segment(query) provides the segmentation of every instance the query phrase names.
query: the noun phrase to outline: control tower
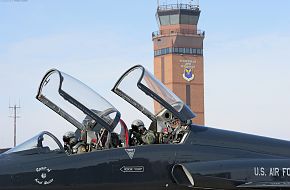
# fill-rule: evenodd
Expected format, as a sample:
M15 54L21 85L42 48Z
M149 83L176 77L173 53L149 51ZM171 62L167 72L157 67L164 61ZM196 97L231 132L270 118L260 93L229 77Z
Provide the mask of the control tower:
M161 5L158 0L158 5L156 15L159 31L152 33L152 38L154 45L154 73L156 77L168 87L188 105L198 116L192 120L194 124L204 125L205 121L204 116L204 70L203 47L203 42L205 34L204 31L197 30L197 26L200 14L199 4L194 4L189 0L187 4L180 3L176 2L176 4L170 4L166 3Z

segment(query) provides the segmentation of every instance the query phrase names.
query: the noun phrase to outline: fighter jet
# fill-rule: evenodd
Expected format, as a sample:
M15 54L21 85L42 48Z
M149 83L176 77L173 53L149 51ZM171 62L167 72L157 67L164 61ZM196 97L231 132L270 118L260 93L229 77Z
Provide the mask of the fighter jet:
M281 140L246 134L196 125L190 121L196 116L186 104L142 66L137 65L125 72L111 90L150 119L150 126L135 126L127 127L126 123L122 120L120 112L104 98L80 81L56 69L50 70L42 80L36 98L60 116L77 128L75 133L64 136L64 146L52 133L45 131L40 133L22 144L5 152L0 155L0 189L19 189L23 190L40 189L47 189L60 190L67 189L80 190L113 189L136 190L217 189L235 190L260 189L290 189L290 142ZM117 126L121 126L119 132L115 130ZM121 113L124 114L134 114L134 112Z

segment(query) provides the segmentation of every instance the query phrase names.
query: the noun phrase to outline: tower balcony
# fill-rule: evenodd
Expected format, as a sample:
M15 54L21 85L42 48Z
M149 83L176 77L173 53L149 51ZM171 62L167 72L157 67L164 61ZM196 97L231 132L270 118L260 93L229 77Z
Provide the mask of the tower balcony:
M172 29L156 31L152 33L152 39L153 39L166 36L171 36L182 35L195 36L199 36L204 38L205 36L205 31L201 30L195 30L183 29L177 28L179 29Z
M181 10L179 9L186 10L194 10L199 11L199 5L186 4L182 4L183 3L179 4L173 4L163 5L159 5L157 9L158 9L158 11L176 10Z

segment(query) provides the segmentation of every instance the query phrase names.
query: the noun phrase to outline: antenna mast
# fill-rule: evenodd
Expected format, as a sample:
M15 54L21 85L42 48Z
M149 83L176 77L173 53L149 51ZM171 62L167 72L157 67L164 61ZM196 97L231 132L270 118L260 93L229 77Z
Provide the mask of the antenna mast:
M14 122L14 148L16 145L16 138L17 140L16 136L17 124L17 119L21 117L18 115L17 114L17 109L18 109L22 108L20 106L20 102L18 106L15 104L14 106L10 106L10 101L9 103L9 109L12 109L13 113L10 117L9 115L9 117L13 118Z

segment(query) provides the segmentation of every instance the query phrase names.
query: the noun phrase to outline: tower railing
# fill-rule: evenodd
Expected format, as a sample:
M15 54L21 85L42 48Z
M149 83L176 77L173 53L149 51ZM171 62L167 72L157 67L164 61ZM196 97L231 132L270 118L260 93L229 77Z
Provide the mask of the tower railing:
M197 35L203 37L205 36L205 31L201 30L197 30L181 29L170 29L168 30L164 30L156 31L152 33L152 38L158 37L161 36L168 36L181 34L184 35Z
M158 6L158 10L162 10L160 11L167 10L181 9L192 10L199 10L199 5L185 4L170 4L166 5L160 5Z

